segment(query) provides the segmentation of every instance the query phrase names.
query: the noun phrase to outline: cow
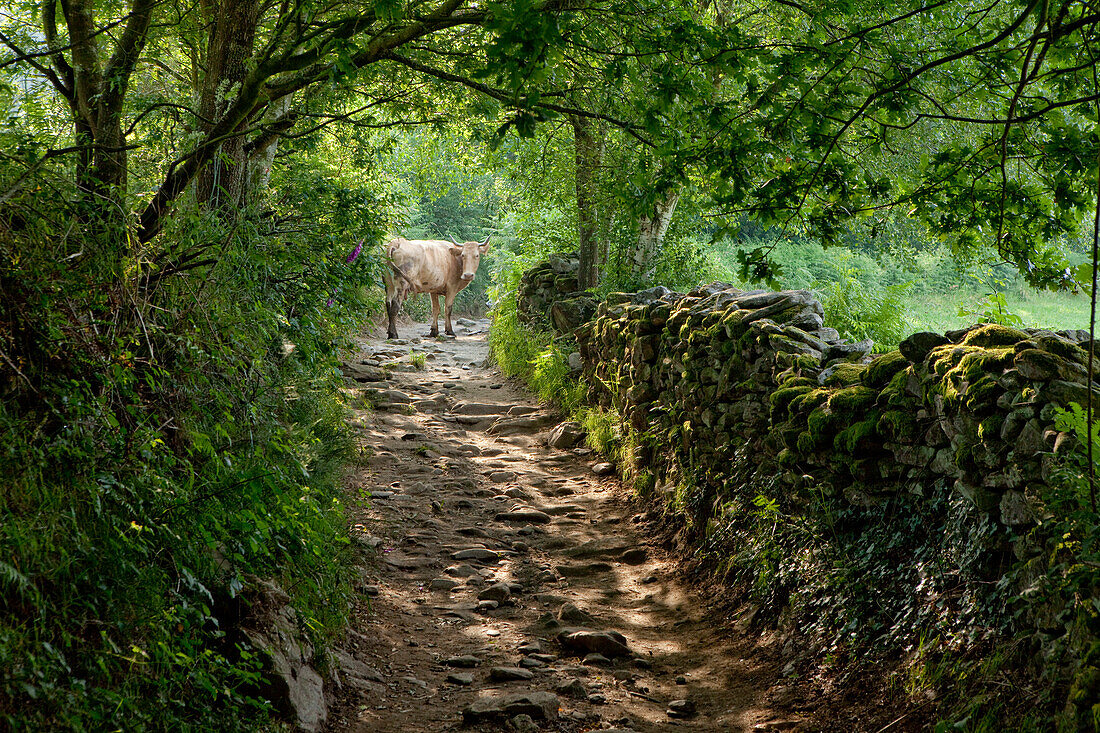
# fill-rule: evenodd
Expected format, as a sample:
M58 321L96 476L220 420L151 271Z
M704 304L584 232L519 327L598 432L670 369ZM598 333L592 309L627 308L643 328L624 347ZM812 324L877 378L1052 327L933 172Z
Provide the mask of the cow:
M430 336L438 336L439 297L445 297L445 333L454 336L450 317L455 296L473 280L480 262L480 256L488 250L490 235L482 242L467 242L460 244L454 241L393 239L385 245L385 257L389 266L385 274L388 338L397 338L396 317L401 306L410 293L427 293L431 295L433 318Z

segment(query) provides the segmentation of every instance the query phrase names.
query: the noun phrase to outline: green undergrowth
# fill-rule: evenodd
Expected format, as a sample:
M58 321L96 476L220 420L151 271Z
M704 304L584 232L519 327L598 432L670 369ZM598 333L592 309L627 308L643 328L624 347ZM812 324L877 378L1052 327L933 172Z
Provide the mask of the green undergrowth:
M90 235L66 234L67 218L28 200L17 227L0 227L0 346L9 368L0 370L0 687L0 728L15 730L243 730L270 727L273 714L259 673L269 661L243 637L240 624L255 621L265 605L261 579L271 579L289 594L302 628L320 646L343 625L348 608L350 555L339 483L352 450L335 369L341 338L354 322L362 286L343 262L343 251L325 253L313 243L284 244L267 258L255 254L270 243L256 233L200 220L178 221L165 238L184 247L188 238L218 242L218 264L158 280L110 279L62 263L57 247L91 251L99 242ZM307 251L318 282L295 280ZM339 304L325 305L334 291Z
M526 326L518 321L514 296L502 298L492 313L492 327L488 338L493 359L504 374L522 380L545 402L556 406L569 416L580 410L586 392L585 386L571 374L567 361L568 354L575 349L575 343L570 339Z

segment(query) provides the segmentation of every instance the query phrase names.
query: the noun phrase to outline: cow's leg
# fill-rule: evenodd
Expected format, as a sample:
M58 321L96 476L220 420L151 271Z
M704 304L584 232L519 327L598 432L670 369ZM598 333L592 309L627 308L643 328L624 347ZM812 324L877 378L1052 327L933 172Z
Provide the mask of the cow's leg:
M455 298L455 294L447 294L445 302L445 333L452 336L455 336L452 326L451 319L453 303Z
M400 306L400 294L392 276L386 280L386 306L388 322L387 338L394 339L398 338L398 334L396 328L396 319Z
M434 293L430 295L432 303L432 325L429 336L433 337L438 336L439 332L438 326L440 309L439 296Z

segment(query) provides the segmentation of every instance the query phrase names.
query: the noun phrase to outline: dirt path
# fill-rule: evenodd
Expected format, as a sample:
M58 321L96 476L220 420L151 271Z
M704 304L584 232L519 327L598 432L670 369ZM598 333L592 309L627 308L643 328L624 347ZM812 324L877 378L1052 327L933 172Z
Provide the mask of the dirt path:
M546 431L559 421L531 396L486 366L488 321L459 320L457 339L363 340L361 354L351 365L363 396L378 406L354 418L364 459L352 479L356 540L378 551L363 569L362 596L350 634L335 655L342 686L327 729L369 732L591 730L779 731L798 727L797 718L775 716L768 707L775 670L745 657L752 645L732 640L707 618L706 606L677 580L674 565L647 542L616 478L594 474L597 458L586 449L560 450L546 447ZM424 325L404 328L404 332L427 333Z

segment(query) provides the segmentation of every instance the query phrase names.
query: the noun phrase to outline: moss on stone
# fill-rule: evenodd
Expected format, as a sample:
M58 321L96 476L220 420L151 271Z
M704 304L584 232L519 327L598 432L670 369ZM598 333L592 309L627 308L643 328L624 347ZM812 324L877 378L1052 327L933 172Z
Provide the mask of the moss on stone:
M769 400L772 406L772 418L774 422L782 419L786 416L788 408L792 401L799 397L807 394L815 389L815 386L805 385L798 385L778 389L769 396Z
M804 370L818 369L820 366L820 362L818 358L810 354L798 354L794 360L794 366L799 369Z
M909 361L899 351L895 350L884 354L878 357L867 366L861 377L862 383L869 387L884 387L895 374L909 366Z
M967 408L975 412L995 404L997 398L1003 391L997 383L996 379L990 375L986 375L968 386L965 397L965 404Z
M957 377L973 382L989 374L999 375L1007 368L1012 366L1014 354L1012 347L1004 347L1000 348L975 348L962 355L956 367L949 371L948 376Z
M908 391L908 385L911 374L911 370L902 370L895 374L879 394L877 402L880 405L894 407L910 405L915 401Z
M1066 359L1078 362L1082 364L1087 364L1088 358L1088 354L1086 350L1076 345L1055 336L1035 336L1034 338L1038 346L1044 350Z
M818 407L827 401L832 393L832 390L824 388L816 388L800 396L795 397L788 406L788 413L792 415L802 412L808 412Z
M818 447L815 439L808 429L800 434L797 441L797 447L798 453L804 456L814 453Z
M878 397L879 391L865 386L853 386L836 390L829 398L827 404L828 410L834 413L852 414L872 406Z
M831 372L824 383L829 386L849 386L859 384L867 367L865 364L844 362L833 365L830 369Z
M881 434L892 440L900 442L910 442L915 440L920 432L920 428L914 415L907 411L899 410L886 410L878 419L877 425Z
M877 434L877 419L872 418L867 420L856 422L838 434L833 443L835 450L849 454L854 454L859 450L865 448L867 443L874 439Z
M961 343L968 346L985 347L995 347L1012 346L1019 342L1030 338L1027 334L1004 325L996 324L987 324L969 332Z
M836 414L824 407L818 407L808 414L806 431L798 438L798 449L804 453L811 453L829 444L832 438L833 426L837 423L839 418Z
M981 422L978 429L978 438L984 442L994 440L1000 440L1001 429L1005 421L1005 416L1000 413L995 413Z

